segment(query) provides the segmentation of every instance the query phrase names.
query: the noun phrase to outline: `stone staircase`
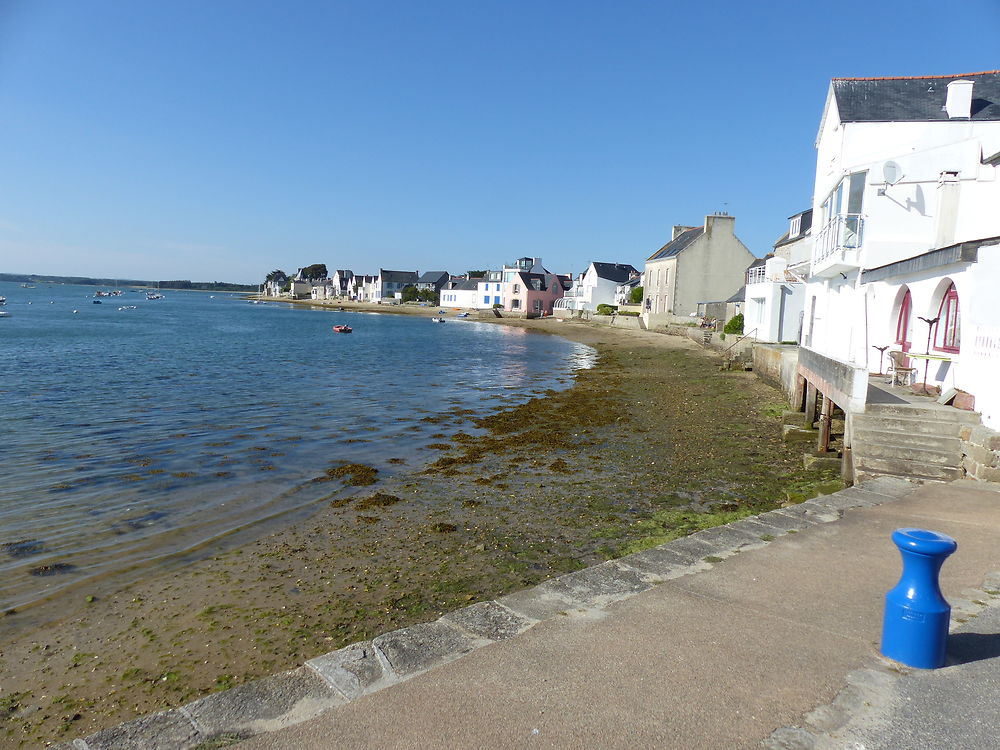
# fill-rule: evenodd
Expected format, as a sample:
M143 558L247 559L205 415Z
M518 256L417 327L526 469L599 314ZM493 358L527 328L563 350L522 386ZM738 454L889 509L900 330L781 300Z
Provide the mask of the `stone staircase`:
M930 402L919 403L867 404L865 413L853 416L853 460L856 481L885 475L941 482L962 478L965 474L962 464L963 452L960 434L962 427L980 424L980 415Z

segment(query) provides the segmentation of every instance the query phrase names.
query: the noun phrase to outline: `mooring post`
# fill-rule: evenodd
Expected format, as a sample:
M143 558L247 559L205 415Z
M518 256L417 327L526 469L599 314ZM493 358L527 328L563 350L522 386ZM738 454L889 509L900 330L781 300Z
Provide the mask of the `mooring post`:
M889 658L915 668L932 669L944 666L950 616L950 606L941 593L938 576L945 559L957 549L957 542L949 536L928 530L913 528L902 528L894 531L891 538L901 553L903 569L900 580L895 587L886 593L881 646L881 653Z
M831 428L832 402L826 395L822 396L821 412L819 422L819 432L817 448L819 453L825 453L829 451L830 436Z

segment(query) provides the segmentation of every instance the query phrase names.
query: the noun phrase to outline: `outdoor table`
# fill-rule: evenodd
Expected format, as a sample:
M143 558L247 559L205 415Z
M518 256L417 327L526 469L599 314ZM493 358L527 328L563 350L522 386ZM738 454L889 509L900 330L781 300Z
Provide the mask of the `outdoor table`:
M926 353L921 354L910 352L905 352L905 356L911 359L921 359L925 361L925 366L924 379L921 385L921 390L924 394L928 394L927 379L929 364L932 360L940 362L952 362L951 357L944 355Z

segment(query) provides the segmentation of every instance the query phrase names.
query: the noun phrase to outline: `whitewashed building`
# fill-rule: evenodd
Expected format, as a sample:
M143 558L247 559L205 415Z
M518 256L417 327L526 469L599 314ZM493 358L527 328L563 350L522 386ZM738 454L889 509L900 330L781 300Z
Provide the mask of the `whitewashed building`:
M479 279L457 279L447 282L440 292L440 303L441 307L477 308Z
M843 409L864 411L869 373L879 371L881 346L919 355L913 362L920 379L949 393L954 389L971 394L985 426L1000 429L1000 323L994 307L1000 272L1000 71L966 75L832 80L817 137L812 258L806 296L799 373Z
M639 271L629 264L591 262L587 270L576 279L564 297L554 303L554 310L581 310L596 311L599 304L619 305L617 295L618 287L628 281L640 277Z
M811 226L812 209L808 209L789 218L789 229L774 245L772 254L754 261L746 271L744 314L744 332L756 341L798 343L801 333L805 294L804 276L808 275L812 247Z
M475 302L472 306L477 309L491 309L497 305L504 306L506 302L504 295L503 271L487 271L486 276L477 280L477 296Z

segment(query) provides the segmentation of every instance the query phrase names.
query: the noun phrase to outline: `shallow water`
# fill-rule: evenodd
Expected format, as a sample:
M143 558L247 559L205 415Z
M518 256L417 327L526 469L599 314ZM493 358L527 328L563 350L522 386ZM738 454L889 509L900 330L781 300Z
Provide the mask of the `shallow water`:
M578 344L509 327L455 320L439 326L425 318L313 310L278 304L252 305L233 296L174 291L154 302L131 290L93 305L95 287L38 285L34 290L0 282L10 316L0 320L0 477L0 610L22 607L84 581L182 556L237 531L286 523L340 489L339 482L312 482L328 468L343 462L367 463L385 473L418 467L436 455L426 447L459 429L472 432L469 420L521 403L546 390L568 387L575 370L593 363L593 350ZM331 326L344 321L355 328L351 335L332 334Z

